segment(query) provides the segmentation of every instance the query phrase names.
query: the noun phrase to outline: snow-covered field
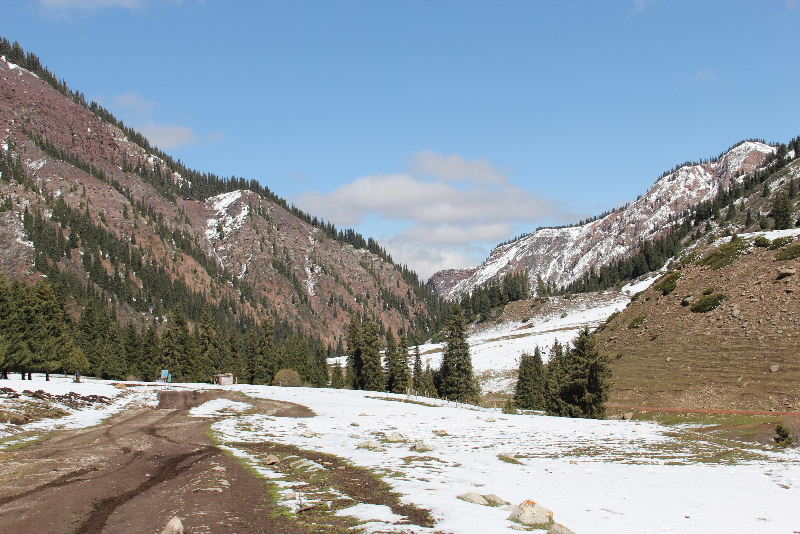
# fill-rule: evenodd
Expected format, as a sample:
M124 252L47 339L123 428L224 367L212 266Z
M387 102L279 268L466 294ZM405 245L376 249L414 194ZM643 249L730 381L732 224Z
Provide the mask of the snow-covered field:
M556 520L578 533L655 533L710 532L791 533L800 530L797 504L800 500L800 450L775 450L707 439L685 428L643 422L579 420L531 415L506 415L493 410L405 396L358 391L240 385L223 387L200 384L175 384L175 388L217 388L243 392L249 396L294 402L311 408L317 415L309 418L282 418L253 413L248 403L217 399L193 409L191 415L216 418L211 426L225 447L248 461L281 488L286 497L297 489L269 467L259 466L256 458L235 447L235 443L271 441L334 454L383 475L385 480L407 502L431 510L437 523L432 529L393 524L403 519L382 506L362 504L342 512L365 521L370 532L512 532L515 524L508 520L509 511L461 501L456 496L468 492L498 495L514 505L529 498L554 511ZM127 406L154 404L158 384L121 389L103 381L88 380L80 385L60 378L45 383L41 378L33 381L0 381L0 385L17 391L42 389L53 394L103 395L113 398L111 404L74 411L68 417L29 423L23 430L69 428L93 425ZM422 452L411 451L411 445L421 440L433 450ZM357 447L367 441L378 441L379 449L371 450ZM383 438L399 432L405 441L389 442ZM505 453L521 463L510 463L497 457ZM314 494L302 496L303 502L315 502ZM287 506L301 498L294 494Z
M80 383L74 383L71 377L67 378L51 374L51 381L45 381L44 375L33 374L33 381L16 379L0 380L0 388L8 388L20 393L27 390L35 392L40 390L52 395L63 395L74 392L84 397L94 395L110 398L110 402L106 404L98 402L78 408L71 407L59 402L48 403L53 407L66 411L68 415L58 418L47 418L21 425L14 425L0 419L0 439L7 438L25 432L42 432L82 428L98 424L112 415L135 405L155 405L157 396L154 387L145 387L135 391L116 387L109 381L86 379ZM32 398L24 395L16 399L0 397L0 411L22 402L32 402ZM0 445L0 450L18 441L6 439Z
M335 454L387 475L385 479L409 502L432 510L438 522L433 530L447 532L512 532L515 524L507 520L508 511L460 501L457 495L472 491L483 494L494 493L514 504L530 498L555 511L555 519L578 533L793 532L800 529L797 505L800 500L800 455L797 450L782 452L767 450L746 451L707 441L690 441L680 430L646 422L581 420L529 415L509 415L457 405L432 407L405 402L405 396L341 390L239 386L233 387L254 396L301 403L313 409L318 416L306 419L273 418L261 415L224 416L212 427L224 441L273 441ZM358 445L396 431L404 436L408 443L381 443L381 450L359 449ZM430 452L414 453L409 446L418 439L434 447ZM500 452L517 457L522 464L508 463L497 458ZM379 531L391 530L386 523L377 520L372 526ZM722 464L714 459L732 455L741 459ZM376 517L389 510L374 510Z

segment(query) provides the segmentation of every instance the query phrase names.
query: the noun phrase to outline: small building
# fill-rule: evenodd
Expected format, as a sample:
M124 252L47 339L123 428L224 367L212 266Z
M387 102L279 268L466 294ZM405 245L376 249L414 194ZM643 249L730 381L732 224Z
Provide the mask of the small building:
M213 383L220 385L232 385L236 383L236 379L232 373L224 373L222 374L217 374L213 376Z

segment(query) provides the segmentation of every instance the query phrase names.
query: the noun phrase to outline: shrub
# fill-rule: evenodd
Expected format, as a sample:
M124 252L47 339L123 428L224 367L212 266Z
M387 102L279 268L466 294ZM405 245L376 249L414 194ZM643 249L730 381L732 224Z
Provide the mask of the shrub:
M298 387L303 385L303 382L298 372L293 369L289 368L287 369L282 369L277 372L273 381L273 385L280 386Z
M508 399L504 404L502 408L502 413L507 414L517 414L518 412L513 399Z
M776 434L774 440L778 445L783 446L787 446L793 444L793 438L791 432L787 426L783 423L779 423L776 428Z
M642 291L636 293L631 296L631 301L637 301L639 298L644 292Z
M630 329L635 329L640 328L642 324L646 321L647 317L646 315L640 315L631 320L627 327Z
M800 242L795 244L791 245L780 251L776 255L776 260L788 260L800 258Z
M770 249L774 250L779 249L785 246L794 241L794 236L786 236L785 237L777 238L771 242Z
M773 243L769 239L762 235L757 237L754 241L754 245L757 247L765 248L770 247L771 243Z
M715 288L711 287L713 288L708 288L704 290L702 294L705 295L710 295L714 293L715 292Z
M715 269L719 269L733 264L738 258L748 247L748 242L738 236L734 236L731 241L720 246L714 251L705 256L698 264L705 265Z
M655 285L654 288L657 290L661 291L662 295L665 296L669 294L677 288L677 282L682 274L676 271L665 274Z
M690 307L690 311L696 313L704 313L709 312L717 308L724 300L728 299L727 295L720 293L708 295L702 297Z

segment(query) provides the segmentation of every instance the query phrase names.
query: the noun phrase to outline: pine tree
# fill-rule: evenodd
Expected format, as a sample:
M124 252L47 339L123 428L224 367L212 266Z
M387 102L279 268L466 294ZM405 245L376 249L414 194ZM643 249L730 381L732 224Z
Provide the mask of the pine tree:
M765 182L762 191L762 197L765 198L769 198L771 194L771 190L769 184Z
M333 365L331 370L330 387L337 389L343 389L345 386L345 377L344 370L337 360Z
M366 321L363 326L361 354L362 366L360 375L357 375L358 383L358 389L376 391L385 391L385 386L386 382L381 362L381 345L377 325L371 321Z
M745 222L744 224L746 229L752 226L754 222L752 212L749 208L747 211Z
M420 352L419 349L419 344L417 343L414 347L414 362L412 380L413 385L413 389L419 394L421 394L422 386L423 375L423 371Z
M548 361L545 374L545 409L550 414L558 414L562 412L562 401L560 397L560 390L561 384L565 379L565 364L564 360L565 356L563 346L556 340L550 350Z
M585 327L579 334L572 347L565 350L556 371L558 375L557 380L552 386L558 400L547 410L556 415L572 417L595 418L601 419L605 417L605 403L608 397L610 370L608 359L598 351L594 335ZM548 367L548 379L551 373Z
M386 379L386 389L390 392L394 390L398 366L397 362L398 358L397 344L393 334L390 330L386 335L386 346L384 354L384 372Z
M352 389L361 389L361 374L363 366L363 357L362 359L363 345L362 326L357 318L353 315L350 320L347 333L347 346L349 353L347 368L347 379L348 387Z
M396 364L396 369L394 373L394 381L390 391L397 393L407 393L411 387L411 380L408 362L408 342L405 336L401 334L397 352L397 356L395 360Z
M520 361L518 377L515 391L514 400L515 406L520 409L533 410L541 410L545 409L545 383L544 368L539 347L537 346L532 356L528 354L523 354Z
M439 397L436 385L436 379L435 372L428 366L421 374L420 381L420 385L418 390L418 394L426 397L435 398Z
M772 216L774 220L776 230L780 230L792 228L794 218L792 202L786 193L782 193L775 197L772 204Z
M438 394L443 398L459 402L478 404L479 399L479 388L473 375L472 364L468 345L466 341L466 327L460 306L456 305L451 312L450 317L445 327L445 345L438 377Z

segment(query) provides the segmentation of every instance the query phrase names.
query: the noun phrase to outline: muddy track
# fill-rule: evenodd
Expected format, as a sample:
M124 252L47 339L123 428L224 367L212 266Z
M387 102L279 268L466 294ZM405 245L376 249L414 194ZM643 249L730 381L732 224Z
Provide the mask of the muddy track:
M218 397L235 398L233 394L221 391L183 391L160 391L158 408L137 408L118 415L105 425L80 431L64 432L49 440L14 453L3 453L0 463L0 532L27 533L67 533L74 534L159 532L173 514L181 518L188 534L284 532L281 520L264 498L266 489L263 480L253 476L211 443L206 433L209 420L186 417L188 409ZM293 404L247 398L256 410L276 416L301 417L314 415L308 408Z

